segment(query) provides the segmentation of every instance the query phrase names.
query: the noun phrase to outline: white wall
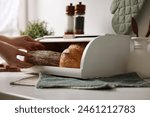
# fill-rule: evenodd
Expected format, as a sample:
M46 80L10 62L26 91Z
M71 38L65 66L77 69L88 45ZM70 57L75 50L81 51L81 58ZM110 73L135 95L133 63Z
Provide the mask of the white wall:
M85 25L85 33L88 34L97 34L110 33L114 33L114 32L111 26L111 22L112 16L110 12L110 7L112 0L80 0L84 4L86 5ZM71 3L77 4L79 1L79 0L37 0L37 16L40 20L44 20L49 23L49 24L54 30L56 35L63 35L65 30L65 17L66 19L65 13L66 5L67 5Z

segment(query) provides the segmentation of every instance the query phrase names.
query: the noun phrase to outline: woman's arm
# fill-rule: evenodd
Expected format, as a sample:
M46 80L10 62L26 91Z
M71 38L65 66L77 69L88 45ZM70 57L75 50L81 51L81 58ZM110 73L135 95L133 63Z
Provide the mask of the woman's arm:
M0 41L6 42L7 43L11 43L11 42L10 38L2 35L0 35Z
M0 35L0 41L2 41L10 44L17 47L18 48L20 48L28 50L39 50L44 49L44 46L40 43L37 41L36 41L29 36L24 36L12 37L8 37Z

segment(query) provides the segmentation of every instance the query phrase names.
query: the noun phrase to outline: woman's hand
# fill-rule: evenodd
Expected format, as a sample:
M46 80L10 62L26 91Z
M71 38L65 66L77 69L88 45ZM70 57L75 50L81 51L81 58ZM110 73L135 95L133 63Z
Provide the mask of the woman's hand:
M0 41L0 54L1 56L10 66L23 68L27 68L32 66L32 64L28 63L25 62L18 59L17 60L17 55L20 55L26 57L30 57L31 55L25 52L18 50L16 47L5 42Z
M25 49L30 51L33 50L40 50L44 49L44 46L40 43L39 42L34 40L29 36L19 36L21 37L16 37L12 38L10 44L11 44L19 48Z

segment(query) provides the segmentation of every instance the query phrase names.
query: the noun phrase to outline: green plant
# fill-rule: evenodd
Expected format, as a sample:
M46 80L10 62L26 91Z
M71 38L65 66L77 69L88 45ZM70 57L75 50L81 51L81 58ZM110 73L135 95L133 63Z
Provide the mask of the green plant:
M51 29L51 31L48 31L47 27L47 23L44 21L34 21L32 22L28 22L27 26L25 30L26 31L20 31L20 34L23 35L28 35L32 37L34 39L45 36L46 35L52 35L54 33Z

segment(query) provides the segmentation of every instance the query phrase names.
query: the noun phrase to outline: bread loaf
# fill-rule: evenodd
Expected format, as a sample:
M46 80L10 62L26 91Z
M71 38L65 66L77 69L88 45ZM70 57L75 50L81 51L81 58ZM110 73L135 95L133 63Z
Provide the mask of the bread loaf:
M59 66L61 67L76 68L80 68L80 64L82 55L85 47L85 44L71 44L68 48L63 51L61 55L60 60Z
M59 66L59 62L61 53L52 51L47 51L40 50L36 51L29 51L28 53L32 55L32 57L24 59L26 60L26 61L34 65L38 65L49 66Z

